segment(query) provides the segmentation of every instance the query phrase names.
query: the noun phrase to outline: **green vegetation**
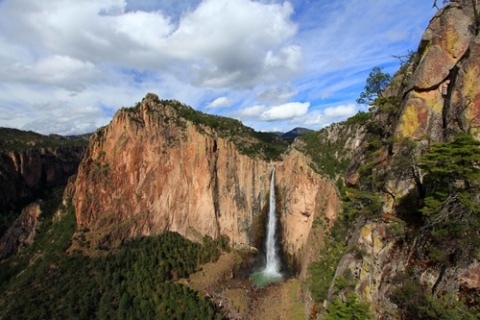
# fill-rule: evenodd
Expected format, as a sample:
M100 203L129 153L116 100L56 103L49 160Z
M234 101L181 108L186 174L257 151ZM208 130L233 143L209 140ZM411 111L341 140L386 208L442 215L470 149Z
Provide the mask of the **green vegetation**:
M331 303L328 304L328 310L327 315L322 319L327 320L365 320L373 318L369 312L369 304L365 302L359 302L354 294L348 294L344 302L340 297L336 296Z
M367 160L357 164L363 166L362 170L367 171L376 166L380 152L389 148L393 142L389 139L392 133L392 129L399 107L399 100L395 97L386 97L380 96L371 102L376 106L370 112L360 112L345 121L341 123L335 124L316 132L312 132L298 138L303 144L296 144L295 147L304 153L310 156L314 170L320 173L325 174L334 179L342 176L350 165L355 164L355 158L352 164L352 157L355 147L351 140L357 136L361 137L365 132L365 146L372 151L377 151L367 155ZM373 172L370 172L370 179L376 179Z
M382 202L381 196L377 193L366 190L361 190L353 188L348 188L345 192L345 194L342 198L344 207L344 211L345 219L354 220L359 218L370 217L377 217L381 212L383 203Z
M328 134L328 130L324 129L306 134L297 139L304 144L296 144L295 147L305 154L309 155L312 160L312 166L315 171L322 174L325 174L333 179L344 173L349 164L351 159L348 158L348 151L344 147L348 139L353 135L355 131L353 127L340 124L336 124L339 132L336 136L336 140L329 139L325 136Z
M253 158L260 158L267 161L274 160L278 160L288 147L288 142L275 134L267 132L257 132L250 128L243 125L240 121L231 118L207 114L197 110L176 100L160 100L155 98L154 102L160 106L168 106L175 110L176 115L167 116L163 115L163 120L167 123L173 123L180 127L186 127L186 121L193 123L196 127L198 131L208 134L208 128L218 136L234 143L237 147L240 153ZM135 107L121 109L130 114L130 119L139 123L143 124L136 113L141 104L137 103ZM148 112L153 113L158 112L155 108L151 108ZM173 141L179 137L169 137ZM153 95L146 95L151 99Z
M401 75L400 85L405 86L410 79L420 60L420 55L418 55L416 51L408 50L406 54L402 55L393 55L394 58L398 59L400 63L400 67L395 76L394 75L394 79Z
M46 136L30 131L24 131L16 129L4 128L0 128L0 151L23 151L51 147L74 146L88 146L88 135L65 137L57 135L52 135Z
M265 160L277 160L281 154L285 152L288 146L287 142L273 133L261 132L257 132L250 128L243 125L240 121L230 118L219 116L206 114L174 100L159 101L168 105L174 107L180 117L190 121L199 127L204 126L212 129L216 131L220 137L230 140L237 146L240 153L253 157L259 157Z
M391 297L392 301L399 307L400 314L403 319L448 320L472 320L479 319L479 314L476 315L469 310L464 302L460 301L451 293L435 297L419 280L406 273L401 273L394 280L398 288L392 292ZM477 309L479 305L478 296L476 301L473 302Z
M322 251L322 255L320 259L310 264L308 268L309 273L308 282L310 292L312 298L315 302L320 303L328 298L328 291L335 274L336 268L341 257L346 249L345 244L341 242L336 242L334 238L328 237L325 242Z
M347 272L339 274L338 264L345 253L355 254L360 257L364 254L358 249L347 247L347 240L354 225L362 225L362 221L379 221L383 212L384 200L389 194L395 203L394 210L381 218L389 219L387 237L396 239L395 246L411 245L414 240L416 253L412 257L412 262L422 270L428 267L439 272L436 284L427 285L420 278L418 270L407 269L411 274L401 274L392 282L393 291L390 298L398 307L400 319L480 319L480 301L478 290L461 287L457 293L446 292L441 286L446 281L447 271L460 265L465 266L480 258L480 240L478 233L480 226L480 197L478 193L480 185L480 141L462 132L449 142L433 144L429 148L424 144L407 138L395 139L392 135L400 110L401 97L381 95L391 92L392 88L382 92L375 90L385 84L386 79L379 70L373 70L359 102L369 103L373 106L368 113L359 113L341 125L364 126L365 134L362 153L350 163L349 172L358 173L355 185L345 188L339 183L339 188L343 195L343 212L336 222L330 234L326 234L320 259L309 266L308 284L311 296L324 319L369 319L368 306L363 304L354 293L355 279ZM301 138L306 144L305 152L310 154L320 171L339 174L336 166L343 142L331 149L324 141L329 141L328 137L321 137L320 132ZM395 199L395 194L390 194L387 181L411 181L416 186L403 197ZM417 55L411 52L402 66L400 76L407 77L415 66ZM337 154L334 166L324 159L323 152ZM320 304L327 301L325 310ZM335 136L347 136L343 132Z
M377 98L382 97L384 91L390 82L391 76L388 74L382 72L382 68L378 67L374 67L367 78L365 87L365 91L360 94L360 98L356 99L359 104L370 104Z
M354 124L362 125L366 124L368 121L372 119L373 115L373 113L360 111L355 115L347 119L345 122L346 125L356 125Z
M328 300L328 295L329 289L334 278L337 266L343 254L347 252L347 243L354 220L350 218L353 216L349 214L345 211L336 219L332 228L324 235L324 243L321 252L321 256L319 260L310 264L308 268L308 278L307 283L313 300L318 303ZM336 286L345 287L340 283L344 279L340 279L339 283L336 283Z
M322 319L372 319L369 310L369 303L362 301L358 301L357 296L351 292L355 288L356 282L348 268L343 274L335 276L338 265L342 256L348 251L347 242L354 223L358 217L354 216L347 208L344 212L335 222L330 232L325 235L324 246L321 251L321 258L317 261L310 264L308 268L308 276L307 283L311 296L317 307L315 312L319 312L323 315ZM322 306L323 301L328 301L325 310Z
M37 237L32 247L0 264L0 306L0 316L4 319L153 319L218 319L222 318L212 303L187 287L178 284L174 281L195 271L199 264L218 258L219 250L216 243L206 237L203 245L191 242L175 233L165 233L158 236L135 239L126 242L118 249L105 256L92 258L73 253L69 255L65 253L75 229L75 219L71 205L66 210L61 219L53 219L54 210L59 203L59 197L53 197L46 208L45 219L39 227Z
M80 161L84 150L88 143L88 135L72 137L64 137L56 135L45 136L34 132L5 128L0 128L0 153L15 152L14 156L9 155L0 157L0 236L2 236L20 214L22 208L37 199L47 196L53 187L62 183L66 183L67 177L67 170L72 173ZM47 166L52 161L51 168L55 167L59 170L52 182L52 177L43 177L46 173L44 162ZM36 184L32 185L31 171L38 176ZM39 148L49 148L50 150L38 152ZM64 163L63 174L60 169ZM16 157L17 164L13 164ZM19 165L18 161L23 162Z
M426 228L431 231L432 238L430 250L430 257L437 261L446 262L459 250L469 254L480 256L480 239L477 234L480 227L480 201L478 193L480 185L480 169L478 165L480 161L480 142L465 133L457 135L451 142L434 144L421 158L420 165L425 173L424 183L427 191L423 206L420 210L425 220Z
M14 211L15 210L9 210L11 211L3 212L0 216L0 238L1 238L19 215L19 213Z

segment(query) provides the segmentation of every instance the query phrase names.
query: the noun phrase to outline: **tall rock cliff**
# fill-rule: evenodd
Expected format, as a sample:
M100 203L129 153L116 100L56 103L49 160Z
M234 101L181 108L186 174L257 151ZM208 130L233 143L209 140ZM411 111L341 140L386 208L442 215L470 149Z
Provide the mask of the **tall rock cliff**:
M471 188L478 188L476 183L461 185L464 178L451 179L450 189L468 194L472 202L460 204L457 200L438 202L435 212L425 210L433 205L431 199L440 199L441 194L435 192L445 186L433 185L429 176L433 171L425 165L423 156L437 143L444 143L446 153L448 143L464 131L479 140L480 81L479 10L478 1L456 1L448 4L435 15L423 36L417 52L412 58L396 75L383 97L375 102L376 111L372 119L366 122L366 139L357 151L358 157L352 161L345 179L352 188L347 195L352 199L356 196L356 210L362 214L351 233L345 252L337 266L334 278L329 290L329 298L342 293L346 289L339 289L338 282L347 276L353 280L354 291L360 298L370 302L370 310L378 319L411 318L431 319L446 318L467 319L478 317L478 295L480 291L479 273L478 252L471 246L479 240L478 232L469 231L471 223L478 223L478 212L474 204L480 201ZM474 164L471 173L472 180L476 169ZM464 165L470 163L465 157Z
M478 8L472 8L472 1L464 1L451 3L435 15L423 36L417 54L417 65L408 83L399 121L395 131L395 137L411 137L415 139L424 139L428 137L433 141L443 141L460 130L469 131L479 137L478 129L480 122L478 115L480 108L480 70L478 62L480 51L480 44L478 34Z
M76 173L79 164L85 153L87 142L83 137L77 137L47 136L32 132L5 128L0 128L0 235L2 235L21 211L23 207L43 196L54 188L65 186L70 176Z
M285 153L280 161L278 156L286 147L278 137L256 133L232 119L205 115L175 101L160 101L156 95L148 94L136 107L119 110L109 125L97 131L92 137L85 157L80 166L74 186L74 202L79 229L85 231L92 247L109 246L130 237L157 234L167 230L176 231L189 238L197 240L204 236L215 238L221 235L228 236L231 244L238 247L252 246L257 218L268 201L269 179L272 168L276 168L276 186L283 204L280 210L284 235L284 245L290 253L297 255L303 250L314 218L321 214L327 214L334 219L337 200L334 187L310 168L304 156L295 150ZM275 153L276 160L268 160Z
M31 201L35 198L37 194L52 188L65 185L69 177L75 173L86 149L82 146L69 146L67 147L49 147L30 150L16 151L0 151L0 168L1 172L0 189L0 212L4 211L21 209L22 204L26 201Z

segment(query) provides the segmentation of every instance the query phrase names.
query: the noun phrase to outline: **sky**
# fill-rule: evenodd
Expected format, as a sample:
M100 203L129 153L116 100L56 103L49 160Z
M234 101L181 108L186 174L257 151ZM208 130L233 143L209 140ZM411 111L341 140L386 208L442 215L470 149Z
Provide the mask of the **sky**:
M392 75L398 68L399 60L394 57L416 50L422 35L437 9L432 8L433 0L293 0L287 1L259 0L0 0L0 127L9 127L49 134L73 135L91 132L109 123L118 108L135 106L148 92L157 94L161 99L175 99L203 112L236 118L258 131L288 131L298 126L317 130L332 123L341 121L367 108L356 103L370 71L377 66Z

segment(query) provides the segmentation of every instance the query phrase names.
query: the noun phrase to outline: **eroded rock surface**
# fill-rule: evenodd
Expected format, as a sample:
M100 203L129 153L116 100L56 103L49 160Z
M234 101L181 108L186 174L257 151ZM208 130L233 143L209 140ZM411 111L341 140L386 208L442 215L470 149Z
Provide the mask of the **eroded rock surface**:
M75 185L74 201L79 229L91 230L93 246L109 245L130 237L157 234L167 230L177 232L191 239L198 240L205 236L216 238L220 235L228 236L232 245L238 247L248 247L252 245L252 225L268 201L269 184L272 168L276 168L276 185L284 205L280 210L283 227L285 247L293 254L298 254L305 245L312 224L315 217L326 212L333 218L338 201L332 184L314 172L303 155L294 150L285 154L282 161L271 162L239 151L239 147L226 136L210 126L195 123L180 116L178 108L187 108L176 102L161 102L154 94L148 94L137 107L119 111L108 126L94 134L86 155L80 166Z

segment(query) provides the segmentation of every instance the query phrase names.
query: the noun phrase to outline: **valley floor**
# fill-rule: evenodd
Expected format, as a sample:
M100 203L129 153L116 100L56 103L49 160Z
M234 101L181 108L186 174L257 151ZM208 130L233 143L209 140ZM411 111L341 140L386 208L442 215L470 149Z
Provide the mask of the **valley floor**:
M262 288L252 285L251 280L247 277L235 275L242 262L242 258L238 252L231 252L229 253L224 253L217 261L203 265L201 271L191 275L188 279L182 279L180 282L187 285L191 288L201 292L206 296L211 298L225 316L230 319L241 320L251 319L286 320L306 319L304 308L302 293L302 285L299 279L291 278L281 282L275 283L265 288Z

